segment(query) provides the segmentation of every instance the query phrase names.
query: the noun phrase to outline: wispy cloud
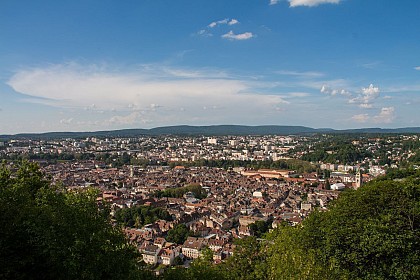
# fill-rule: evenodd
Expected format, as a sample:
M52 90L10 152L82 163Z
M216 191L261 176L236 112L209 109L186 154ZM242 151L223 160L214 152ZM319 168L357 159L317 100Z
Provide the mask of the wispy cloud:
M138 112L133 112L129 114L124 116L125 115L118 115L112 116L109 120L105 121L112 125L114 124L121 125L130 125L136 123L138 118L140 115L140 113Z
M234 25L239 23L240 22L236 19L232 18L233 19L226 18L225 19L217 21L212 22L207 26L210 28L215 28L216 26L228 24L226 25Z
M201 69L179 69L154 65L147 65L129 72L121 72L114 69L100 68L93 65L61 64L44 67L20 70L10 78L8 83L15 91L26 95L32 101L62 108L70 108L87 112L103 112L107 114L114 113L108 120L108 124L113 125L134 124L149 118L160 119L165 118L173 121L178 118L180 122L185 122L196 116L210 120L215 118L209 110L205 114L197 108L216 108L223 111L223 118L248 119L252 116L278 108L289 103L280 96L272 94L262 94L256 90L254 85L246 79L239 79L220 71ZM62 124L66 124L64 118ZM183 114L179 115L180 110Z
M420 66L416 66L418 67L414 67L415 70L420 71Z
M279 3L281 1L279 0L270 0L269 5L275 5Z
M323 84L320 90L321 93L333 96L339 95L346 96L351 96L351 93L348 91L344 89L334 89L329 86Z
M305 92L291 92L287 94L287 97L294 98L304 98L310 96L310 94Z
M388 124L393 122L395 118L395 108L393 107L383 107L377 115L371 116L368 114L358 114L351 117L352 120L361 123L371 122L381 124Z
M324 73L312 71L302 72L296 71L283 70L275 72L281 75L286 75L299 77L308 78L316 78L323 77L324 75Z
M375 61L373 62L365 63L361 65L363 68L370 69L374 69L381 65L381 62L379 61Z
M289 2L290 7L296 7L301 6L314 7L323 4L337 4L341 2L341 0L288 0Z
M227 26L231 26L236 25L240 23L237 19L233 18L225 18L225 19L214 21L209 24L204 28L195 33L194 35L197 35L203 37L212 37L213 35L213 33L217 33L216 28L216 27L225 25Z
M356 114L358 115L354 115L351 119L354 121L361 123L366 123L370 118L368 114Z
M212 37L213 35L212 33L205 29L202 29L200 30L195 34L203 37Z
M70 125L73 121L75 119L71 118L67 118L69 119L62 119L60 120L60 124Z
M373 117L374 122L377 123L392 123L395 118L395 108L393 107L386 107L382 108L379 114Z
M222 35L221 37L225 39L232 40L246 40L250 39L254 37L254 34L250 32L241 33L239 34L235 34L232 30L227 33Z

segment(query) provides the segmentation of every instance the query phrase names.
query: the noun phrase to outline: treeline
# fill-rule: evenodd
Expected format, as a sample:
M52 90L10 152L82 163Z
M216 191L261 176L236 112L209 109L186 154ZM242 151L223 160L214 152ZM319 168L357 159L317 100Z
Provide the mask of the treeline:
M118 223L128 227L132 227L141 228L143 225L150 224L160 219L171 221L172 219L171 215L165 210L161 208L143 205L141 206L136 206L128 208L117 209L114 216Z
M201 186L197 184L192 184L182 187L172 188L168 188L162 191L155 191L154 196L159 198L163 197L182 198L184 194L188 192L192 192L193 193L195 198L200 199L206 198L207 197L207 193L205 189Z
M295 170L299 173L310 172L316 171L316 167L307 161L296 159L279 160L275 161L271 160L258 161L244 160L212 160L200 159L200 160L188 162L170 162L169 165L170 167L174 167L178 165L182 165L188 167L210 167L221 168L227 170L230 168L240 167L256 169L282 169Z
M334 163L338 162L344 164L353 164L357 162L362 162L366 158L372 157L372 153L363 149L360 149L350 143L344 143L337 141L332 142L322 143L315 145L312 152L302 155L301 159L306 161L315 162L329 162Z

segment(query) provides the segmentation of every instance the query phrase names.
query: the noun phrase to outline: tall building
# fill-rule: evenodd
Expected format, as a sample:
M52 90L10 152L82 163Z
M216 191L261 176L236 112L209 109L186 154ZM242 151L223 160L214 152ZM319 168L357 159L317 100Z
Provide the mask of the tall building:
M361 172L359 171L361 170L359 170L356 175L356 189L360 188L363 184L363 177Z

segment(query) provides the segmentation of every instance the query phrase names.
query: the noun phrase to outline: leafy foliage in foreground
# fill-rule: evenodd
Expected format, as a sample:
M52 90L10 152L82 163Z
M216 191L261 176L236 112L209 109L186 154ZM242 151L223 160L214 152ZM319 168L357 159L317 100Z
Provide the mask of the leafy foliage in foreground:
M52 186L39 169L37 165L29 163L22 163L17 170L12 170L3 165L0 169L0 279L140 279L147 276L137 266L137 254L134 248L127 244L125 237L120 229L112 227L109 220L109 211L105 209L99 210L96 201L97 193L93 190L78 192L68 192L61 188Z

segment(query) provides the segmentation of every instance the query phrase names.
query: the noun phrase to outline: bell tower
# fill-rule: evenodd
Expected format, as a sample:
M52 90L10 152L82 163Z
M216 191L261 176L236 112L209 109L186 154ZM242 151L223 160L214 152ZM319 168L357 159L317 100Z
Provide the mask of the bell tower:
M359 169L356 175L356 184L355 188L357 189L361 187L363 184L363 177L361 172L360 171Z

